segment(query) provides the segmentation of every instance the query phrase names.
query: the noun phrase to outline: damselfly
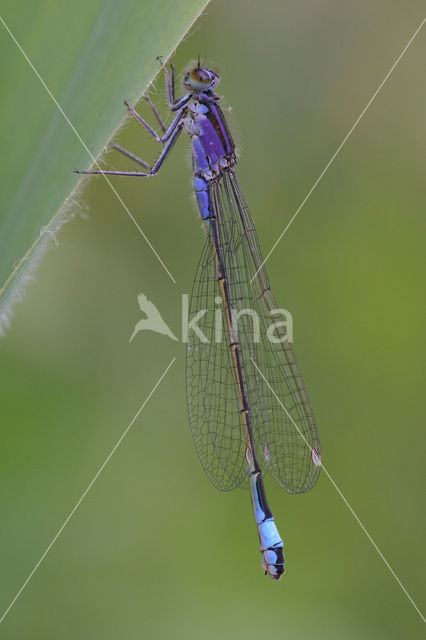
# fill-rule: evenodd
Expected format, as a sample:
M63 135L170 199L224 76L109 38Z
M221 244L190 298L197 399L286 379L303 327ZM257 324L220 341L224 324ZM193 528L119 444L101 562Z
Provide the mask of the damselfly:
M189 337L187 352L187 395L190 423L196 448L202 464L211 482L220 490L228 491L240 486L247 477L259 536L263 569L272 578L278 580L285 571L283 545L265 495L263 476L268 471L281 488L290 493L304 493L316 482L321 464L320 442L312 409L286 330L286 323L272 296L253 221L234 171L236 160L235 145L219 104L220 98L214 91L220 79L219 74L199 62L190 66L184 76L183 85L187 93L181 98L175 98L175 69L171 61L171 74L159 57L164 73L170 111L176 115L167 129L155 106L146 98L162 131L161 136L126 102L127 109L164 148L152 167L130 152L113 143L114 148L144 167L144 172L91 170L77 173L147 177L155 175L160 169L184 127L191 137L193 156L193 183L200 214L207 237L193 286L190 308L191 315L204 310L214 311L216 322L212 321L211 314L202 313L198 323L203 339L194 331Z

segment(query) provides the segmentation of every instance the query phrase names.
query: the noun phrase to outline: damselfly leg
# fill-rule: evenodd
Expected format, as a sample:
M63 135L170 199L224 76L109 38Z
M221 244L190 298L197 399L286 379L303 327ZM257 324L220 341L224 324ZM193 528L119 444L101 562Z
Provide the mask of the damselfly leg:
M143 96L144 99L147 103L154 115L154 116L158 122L163 132L164 133L165 133L167 128L166 127L156 107L151 100L149 94L147 94Z
M116 175L134 177L150 177L156 175L165 161L181 132L182 131L185 108L190 96L187 95L175 102L175 69L171 61L172 75L172 81L170 81L170 77L166 66L160 58L158 58L164 71L166 85L169 98L169 104L170 110L177 113L168 128L166 128L155 106L148 96L145 97L163 131L163 135L160 137L153 127L126 101L123 101L129 112L148 132L156 141L165 146L155 162L152 166L131 152L117 144L112 143L108 145L147 169L147 172L122 171L108 170L74 170L74 173L90 175Z
M151 171L151 166L143 160L134 154L119 145L115 143L110 143L107 147L112 148L118 151L135 162L143 166L149 171Z

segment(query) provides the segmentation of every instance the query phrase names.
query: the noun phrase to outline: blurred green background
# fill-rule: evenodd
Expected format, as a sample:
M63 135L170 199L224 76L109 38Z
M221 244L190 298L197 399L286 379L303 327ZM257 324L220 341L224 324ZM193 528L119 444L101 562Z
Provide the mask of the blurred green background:
M185 346L160 335L141 333L129 344L134 325L141 317L136 295L141 291L154 301L175 333L180 334L181 294L189 291L204 238L192 201L188 141L183 135L158 178L147 181L116 179L115 187L176 279L174 286L102 178L89 181L79 199L89 212L64 227L17 308L11 330L1 344L1 556L0 611L5 609L173 357L177 360L1 626L1 638L266 638L421 638L424 624L324 473L310 494L289 497L267 480L267 492L285 544L287 574L278 585L262 576L256 531L246 490L221 495L208 483L193 446L185 407ZM421 366L425 350L421 297L424 268L424 84L425 32L418 36L267 263L277 302L293 313L295 349L316 412L327 469L419 607L424 603L423 417ZM199 53L216 62L223 75L219 90L232 108L232 121L240 148L239 177L256 222L263 251L267 253L421 21L424 4L419 2L265 2L216 0L210 6L176 53L178 70ZM136 123L128 124L117 141L150 161L158 150ZM130 167L113 153L107 157L115 167ZM159 80L157 101L164 107L163 86Z

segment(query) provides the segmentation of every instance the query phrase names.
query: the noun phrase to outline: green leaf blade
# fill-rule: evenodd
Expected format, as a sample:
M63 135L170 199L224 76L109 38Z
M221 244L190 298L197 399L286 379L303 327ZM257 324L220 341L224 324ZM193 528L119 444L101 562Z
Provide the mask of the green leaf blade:
M12 2L3 9L2 18L13 35L1 23L0 56L8 63L3 65L0 80L4 97L0 104L2 148L8 151L2 157L0 200L0 327L7 325L13 304L22 294L23 284L30 279L45 250L52 245L56 233L74 209L74 197L80 180L72 171L73 167L86 167L92 163L92 157L98 158L125 118L124 98L135 104L158 73L157 55L170 56L206 6L206 0L159 0L155 2L100 0L88 3L81 0L71 3L46 0L41 3L27 3L25 13ZM47 85L48 91L37 76L31 63ZM57 107L52 96L57 100L69 122ZM26 60L17 43L22 47L30 62ZM84 142L90 153L84 147L79 138Z

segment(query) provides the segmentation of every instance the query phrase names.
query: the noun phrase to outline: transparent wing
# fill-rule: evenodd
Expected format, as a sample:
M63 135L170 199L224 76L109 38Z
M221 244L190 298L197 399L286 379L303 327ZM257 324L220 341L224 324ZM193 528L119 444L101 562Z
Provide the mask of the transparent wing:
M253 221L233 171L224 174L220 181L211 185L210 195L217 221L217 239L228 283L229 301L238 335L240 361L246 395L250 409L257 455L264 472L269 471L278 484L287 492L296 493L307 491L318 478L321 453L319 437L312 409L291 345L286 340L285 319L277 307L269 286ZM188 402L191 426L199 457L210 479L220 489L231 489L241 484L245 476L245 437L240 422L237 387L226 328L225 312L215 300L219 295L217 280L216 250L213 238L209 234L197 273L190 307L191 317L204 308L209 309L198 326L205 328L208 342L202 343L197 335L190 333L187 364L188 378ZM217 328L220 319L223 330Z
M253 421L258 455L277 483L288 493L301 493L312 487L319 475L321 459L321 446L313 410L291 344L285 339L287 334L286 320L279 309L271 292L254 224L235 174L231 173L224 182L223 189L229 211L227 215L239 217L241 228L241 241L236 260L243 264L247 274L243 286L237 281L235 291L230 295L238 298L242 289L249 299L249 306L255 310L259 319L259 343L254 343L252 326L239 330L242 337L242 351L248 353L252 365L252 358L259 369L253 365L251 371L246 356L247 384L253 416Z
M225 491L232 490L241 484L246 476L245 448L238 402L238 395L226 330L217 279L216 253L210 233L206 241L196 273L189 308L189 319L200 317L197 321L198 333L190 329L188 333L187 358L187 398L189 418L195 445L201 462L211 482L219 489Z

